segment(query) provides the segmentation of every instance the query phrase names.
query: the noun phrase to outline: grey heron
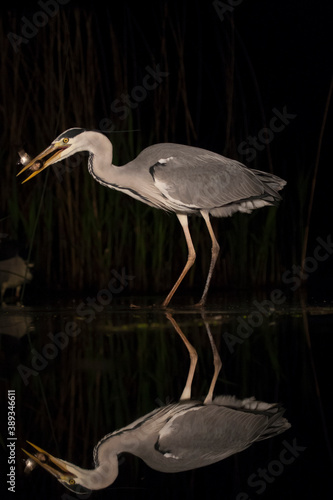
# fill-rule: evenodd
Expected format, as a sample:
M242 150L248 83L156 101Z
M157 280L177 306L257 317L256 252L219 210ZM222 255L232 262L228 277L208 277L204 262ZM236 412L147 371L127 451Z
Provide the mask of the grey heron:
M23 450L29 457L27 465L29 469L33 468L33 461L56 477L59 482L72 491L79 493L106 488L114 482L118 476L119 456L124 453L129 453L140 458L151 468L166 473L180 472L194 469L215 463L244 450L256 442L276 436L290 428L289 422L283 417L284 409L278 404L271 404L251 398L241 400L229 395L212 397L218 374L222 365L206 320L205 325L212 346L214 359L214 374L205 401L191 399L191 387L197 361L197 354L195 349L189 342L172 316L166 315L184 342L190 355L190 365L186 383L179 402L158 408L122 428L104 436L94 448L94 469L84 469L66 461L53 456L38 446L27 442L36 449L35 454Z
M226 217L238 212L250 213L253 209L277 204L282 199L278 192L286 183L283 179L268 173L248 168L239 162L201 148L171 143L161 143L146 148L132 161L120 167L113 165L113 146L107 137L100 132L77 128L71 128L59 135L46 149L24 166L17 176L29 168L35 170L24 182L32 178L46 168L79 152L89 151L88 169L93 178L102 185L122 192L150 206L167 211L176 213L184 233L188 249L188 257L184 268L175 284L167 296L162 305L167 306L185 276L194 263L196 255L188 225L188 216L194 214L202 216L207 226L212 243L210 265L204 290L198 306L204 306L213 272L220 248L214 233L210 220L210 215L216 217ZM55 153L42 164L41 160L52 153Z

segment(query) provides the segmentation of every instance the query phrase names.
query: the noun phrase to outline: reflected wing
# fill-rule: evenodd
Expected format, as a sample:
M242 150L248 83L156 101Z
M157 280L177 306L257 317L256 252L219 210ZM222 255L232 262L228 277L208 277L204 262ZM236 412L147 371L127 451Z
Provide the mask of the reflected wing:
M218 401L210 405L194 407L180 414L175 415L163 428L159 434L156 449L168 457L181 460L188 469L198 467L221 460L250 446L253 442L273 436L287 429L289 425L286 420L282 418L283 410L274 405L267 405L266 410L250 410L240 406L232 408L225 406L225 400L222 400L222 404L218 404ZM280 424L276 425L279 420Z

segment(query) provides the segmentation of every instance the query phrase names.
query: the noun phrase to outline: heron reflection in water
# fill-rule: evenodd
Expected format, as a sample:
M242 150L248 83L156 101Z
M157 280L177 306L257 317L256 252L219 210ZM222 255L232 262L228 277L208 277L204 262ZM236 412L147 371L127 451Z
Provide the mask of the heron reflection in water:
M284 410L280 405L262 402L251 398L240 400L233 396L212 396L222 364L206 319L205 324L212 348L214 361L214 372L207 396L203 402L191 399L191 387L198 357L196 351L187 339L172 316L168 313L167 316L187 347L190 357L190 365L186 383L179 402L159 408L136 420L132 423L103 437L95 447L93 456L95 468L90 470L84 469L51 455L39 447L30 443L38 452L38 456L23 450L32 460L55 476L59 482L76 493L84 493L88 490L97 490L105 488L113 483L118 475L118 458L123 453L129 453L141 458L150 468L167 473L173 473L194 469L218 462L247 448L254 443L277 435L287 430L291 426L283 416Z
M188 225L188 215L201 215L206 224L212 243L212 257L204 290L198 306L204 306L220 248L215 236L209 217L228 217L237 212L250 213L255 209L266 206L277 205L281 199L279 192L287 182L272 174L248 168L237 161L222 156L213 152L196 147L178 144L166 143L157 144L146 148L132 161L120 167L113 165L113 145L101 132L87 130L80 128L71 128L58 136L51 145L34 158L30 160L18 174L31 169L35 170L24 182L37 175L46 168L79 152L89 151L88 169L93 178L102 185L122 192L150 206L169 212L176 213L184 233L188 249L188 258L184 268L178 279L164 301L163 306L167 306L185 276L194 263L196 255Z

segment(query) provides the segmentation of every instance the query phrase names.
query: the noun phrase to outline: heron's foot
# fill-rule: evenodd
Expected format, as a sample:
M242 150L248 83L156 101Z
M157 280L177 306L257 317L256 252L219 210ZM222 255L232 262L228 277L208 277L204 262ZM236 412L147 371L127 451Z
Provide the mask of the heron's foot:
M206 301L201 299L199 302L194 305L194 307L199 309L200 308L204 308L206 303Z
M150 309L154 307L156 306L154 305L147 305L141 306L134 304L131 303L130 306L131 309Z
M152 309L161 309L166 310L167 308L162 305L158 304L143 305L139 305L131 303L129 307L132 309L144 310L147 309L151 310Z

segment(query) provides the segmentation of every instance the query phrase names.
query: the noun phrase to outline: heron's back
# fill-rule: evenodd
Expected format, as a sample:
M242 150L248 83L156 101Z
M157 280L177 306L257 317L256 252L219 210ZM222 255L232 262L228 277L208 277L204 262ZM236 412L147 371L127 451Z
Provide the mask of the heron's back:
M277 205L281 199L279 192L286 183L283 179L268 173L250 169L238 162L215 153L199 148L168 143L154 145L142 151L134 162L148 168L156 187L162 194L168 202L171 210L190 214L205 210L218 217L230 216L237 211L250 213L253 209L268 205Z
M228 396L221 396L214 399L212 403L205 405L203 403L191 401L187 408L184 404L181 410L175 408L174 415L166 421L154 441L154 446L146 446L143 442L139 455L150 467L165 472L176 472L188 470L208 465L224 459L247 448L256 441L270 438L287 430L290 426L289 422L283 417L284 409L277 405L273 405L257 401L253 399L241 400Z

